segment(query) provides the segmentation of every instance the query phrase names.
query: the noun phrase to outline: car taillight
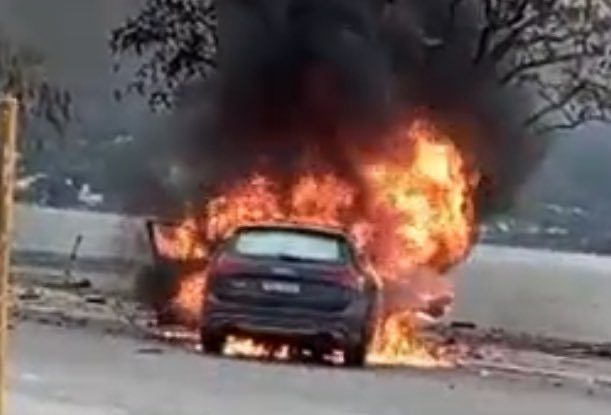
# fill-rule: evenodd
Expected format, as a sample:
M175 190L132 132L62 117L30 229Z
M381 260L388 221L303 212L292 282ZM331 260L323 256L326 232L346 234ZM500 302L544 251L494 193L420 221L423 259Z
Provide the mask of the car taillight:
M354 273L354 271L347 269L343 269L337 271L334 275L334 279L342 285L348 288L354 289L358 291L364 291L366 283L365 279L362 275Z
M213 263L211 273L215 276L223 276L235 274L239 272L243 267L242 262L228 255L222 255Z

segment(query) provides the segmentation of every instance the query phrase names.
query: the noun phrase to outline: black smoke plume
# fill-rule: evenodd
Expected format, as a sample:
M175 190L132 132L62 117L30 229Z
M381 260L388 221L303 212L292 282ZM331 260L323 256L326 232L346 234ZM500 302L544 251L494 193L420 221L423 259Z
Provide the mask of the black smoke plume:
M356 183L360 180L350 153L383 151L385 130L410 113L424 112L448 132L482 176L479 195L478 212L482 216L509 206L516 191L537 165L546 147L542 139L528 136L518 123L529 109L528 97L498 86L495 63L472 63L479 36L480 17L469 2L460 2L460 7L451 7L451 0L406 0L393 2L368 0L224 0L218 2L219 32L218 71L209 79L198 84L186 86L171 128L171 148L160 152L172 156L176 178L167 185L181 201L198 202L221 184L231 182L256 168L268 168L288 180L298 170L304 154L313 152L319 164ZM176 199L168 199L170 206L177 206Z
M529 110L528 97L498 86L495 63L472 63L479 38L480 16L468 1L434 0L375 1L371 0L222 0L217 3L219 18L218 71L209 79L185 87L167 137L150 157L157 162L166 161L172 169L159 175L165 180L159 185L142 185L141 189L155 189L153 198L146 199L148 208L164 209L167 215L180 215L176 210L188 204L199 206L222 186L244 178L254 170L268 169L287 181L299 173L304 156L314 154L317 164L356 184L360 184L354 153L371 154L385 151L384 133L411 114L425 114L446 131L464 153L471 166L482 174L477 211L481 218L509 206L516 192L537 165L545 149L545 141L527 135L519 122ZM171 274L157 269L158 278L146 278L144 286L165 298L178 288Z

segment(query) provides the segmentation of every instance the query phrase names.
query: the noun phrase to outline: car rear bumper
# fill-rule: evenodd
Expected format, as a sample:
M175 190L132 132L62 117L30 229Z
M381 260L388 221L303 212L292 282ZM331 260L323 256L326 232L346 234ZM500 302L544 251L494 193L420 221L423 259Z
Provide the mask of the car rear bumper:
M344 311L339 313L321 313L295 309L255 307L251 305L231 304L225 303L213 298L208 298L202 322L204 330L225 334L242 334L250 336L289 342L299 342L322 341L338 346L358 344L368 340L363 338L367 333L367 321L368 315L366 301L358 300Z

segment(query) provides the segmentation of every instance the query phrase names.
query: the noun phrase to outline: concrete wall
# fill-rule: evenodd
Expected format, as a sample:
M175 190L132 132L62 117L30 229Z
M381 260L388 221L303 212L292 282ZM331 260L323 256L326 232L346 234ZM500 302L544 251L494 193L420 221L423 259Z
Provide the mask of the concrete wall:
M457 300L453 319L473 321L483 326L501 327L514 330L588 341L611 342L611 257L600 257L587 255L559 253L521 249L480 246L466 264L456 271Z
M16 210L14 242L14 248L17 252L47 254L62 256L69 255L78 236L82 235L82 242L78 250L79 257L90 259L128 261L146 261L151 257L143 219L134 217L130 218L111 214L104 214L82 211L61 210L24 205L18 205Z
M487 246L479 246L466 263L456 271L457 301L452 319L473 321L482 326L490 326L573 339L600 341L611 341L611 257L602 257ZM142 219L87 212L67 211L20 205L17 211L17 223L15 245L17 251L50 252L59 255L68 255L77 235L84 237L79 256L109 261L147 261L150 256ZM108 278L120 278L120 273L109 274Z

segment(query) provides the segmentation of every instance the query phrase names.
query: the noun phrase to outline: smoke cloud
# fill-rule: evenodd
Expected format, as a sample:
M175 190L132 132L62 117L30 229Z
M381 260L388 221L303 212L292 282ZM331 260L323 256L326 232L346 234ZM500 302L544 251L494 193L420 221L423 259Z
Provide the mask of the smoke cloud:
M266 168L288 179L299 170L305 154L311 154L316 163L353 182L360 180L350 154L383 152L385 131L410 114L425 113L441 126L464 152L472 166L482 173L478 208L482 216L506 207L544 154L546 143L525 133L519 122L528 110L528 99L498 85L495 64L474 65L473 58L478 40L480 19L476 9L466 2L452 11L449 0L404 0L400 1L350 0L225 0L219 3L219 70L211 79L185 87L171 130L171 151L174 176L169 182L184 201L195 201L221 185L257 168Z
M482 175L476 209L481 218L510 206L516 192L537 166L545 151L546 142L527 135L519 122L529 110L528 99L514 91L498 86L495 64L474 64L473 59L479 38L480 16L467 0L452 12L450 0L279 0L223 0L217 2L219 15L219 66L212 78L185 87L168 131L168 139L155 141L146 152L158 165L155 175L164 179L157 185L140 186L144 191L153 189L153 199L140 199L169 215L178 214L174 209L190 204L201 206L204 199L256 170L274 174L276 179L285 180L288 189L292 178L301 173L304 162L329 171L357 186L361 185L357 154L387 154L386 133L410 117L425 115L447 134L462 151L469 165ZM431 271L385 284L388 312L408 307L431 308L425 299L413 295L452 289L429 284L447 284L445 280L429 278ZM173 274L159 271L142 279L141 292L155 293L163 299L173 297L177 288ZM441 303L426 312L432 315L442 315L453 298L448 294Z

